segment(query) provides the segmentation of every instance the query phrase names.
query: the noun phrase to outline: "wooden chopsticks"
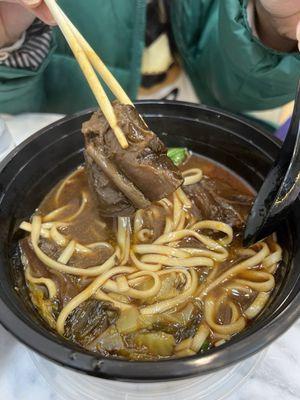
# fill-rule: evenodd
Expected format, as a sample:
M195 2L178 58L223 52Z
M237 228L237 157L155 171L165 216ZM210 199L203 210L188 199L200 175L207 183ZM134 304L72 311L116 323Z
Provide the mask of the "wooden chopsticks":
M124 134L118 125L116 117L112 106L94 70L95 69L100 75L112 92L121 103L133 105L129 98L118 82L89 44L61 9L55 0L44 0L61 30L73 53L78 62L81 69L91 89L94 94L100 108L113 131L122 148L128 148L128 143Z

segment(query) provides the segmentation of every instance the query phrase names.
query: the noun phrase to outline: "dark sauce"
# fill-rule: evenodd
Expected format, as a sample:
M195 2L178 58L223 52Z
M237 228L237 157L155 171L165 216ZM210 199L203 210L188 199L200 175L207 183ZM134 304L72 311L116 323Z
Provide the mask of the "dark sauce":
M180 166L181 169L200 168L203 172L203 187L192 184L187 193L196 196L198 191L202 202L213 200L214 204L204 204L201 210L196 207L200 219L215 219L223 221L225 213L233 227L234 238L228 249L229 255L226 261L216 264L217 277L246 257L238 253L242 246L242 235L245 218L250 207L255 191L243 180L230 170L208 158L192 155ZM116 244L116 220L100 217L90 192L84 167L80 167L58 196L62 183L58 183L43 200L37 212L44 216L68 204L59 214L60 221L77 211L82 204L84 194L86 200L83 212L70 224L60 227L60 233L84 245L96 242L105 242L111 244L111 248L101 248L88 255L73 255L67 265L83 268L103 263L113 252L113 248ZM145 360L161 358L173 354L154 354L144 346L138 346L135 333L119 335L116 328L119 312L108 303L91 299L86 301L71 314L66 323L65 337L85 348L105 355ZM58 297L54 303L47 303L47 316L45 312L45 305L47 301L45 293L38 285L29 285L32 300L38 311L52 327L61 309L77 294L90 284L91 278L70 276L44 267L36 257L30 245L30 241L26 238L21 243L21 250L36 277L44 277L52 279L58 287ZM162 313L151 326L151 330L145 326L141 328L139 334L153 333L171 335L176 344L194 335L203 318L203 303L191 298L192 309L188 323L183 324L175 320L175 316L180 321L180 313L186 312L187 303L180 305L168 315ZM237 289L230 294L241 315L254 299L257 294L254 290L243 292ZM56 259L63 249L43 237L40 241L40 247L50 257ZM216 319L221 324L228 324L231 318L231 312L224 302L219 309ZM212 333L200 349L204 351L217 343L220 338ZM199 283L205 282L209 272L208 268L199 268L198 273ZM223 289L223 283L211 292L211 296L219 297ZM195 245L192 238L179 246L190 247ZM157 236L161 234L163 226L157 220L156 225ZM129 300L138 307L144 304L139 300ZM274 241L270 237L268 245L272 248ZM207 199L201 196L207 190ZM218 203L218 198L225 200ZM206 232L213 237L213 232Z

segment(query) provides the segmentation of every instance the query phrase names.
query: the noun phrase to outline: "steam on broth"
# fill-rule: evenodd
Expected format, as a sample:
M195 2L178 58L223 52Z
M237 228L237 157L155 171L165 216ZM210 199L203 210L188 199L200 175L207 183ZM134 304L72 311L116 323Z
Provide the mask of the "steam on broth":
M189 356L223 344L246 327L264 308L275 285L274 274L281 259L281 249L274 235L248 249L242 248L242 232L254 193L242 180L220 165L205 158L192 155L181 167L185 183L173 195L154 203L146 209L136 211L133 217L100 218L89 188L85 167L80 167L61 182L46 196L30 222L23 222L20 227L30 233L20 244L26 279L32 301L40 314L55 331L88 350L108 356L123 357L134 360L148 360L161 358Z

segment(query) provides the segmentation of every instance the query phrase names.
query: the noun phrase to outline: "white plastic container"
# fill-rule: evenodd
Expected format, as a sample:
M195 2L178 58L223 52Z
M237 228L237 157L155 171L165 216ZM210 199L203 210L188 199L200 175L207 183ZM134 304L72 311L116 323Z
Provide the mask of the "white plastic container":
M32 352L30 354L36 367L50 386L62 399L69 400L157 400L220 400L226 397L239 387L254 370L261 361L267 351L265 350L258 354L226 369L200 377L175 381L152 383L130 383L113 381L97 378L79 373L57 365L43 358Z
M2 161L9 153L15 146L15 144L12 136L10 133L4 120L0 119L0 161Z

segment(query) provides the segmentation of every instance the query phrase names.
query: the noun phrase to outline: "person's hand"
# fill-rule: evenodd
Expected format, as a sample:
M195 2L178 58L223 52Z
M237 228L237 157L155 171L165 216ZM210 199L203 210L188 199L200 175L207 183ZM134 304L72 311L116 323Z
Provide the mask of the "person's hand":
M255 4L257 16L257 30L260 38L265 44L277 50L286 51L291 51L297 49L297 41L300 50L300 0L255 0Z
M20 38L21 34L30 26L36 17L48 24L54 24L54 21L45 3L41 0L0 0L0 48L11 45Z

